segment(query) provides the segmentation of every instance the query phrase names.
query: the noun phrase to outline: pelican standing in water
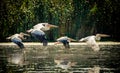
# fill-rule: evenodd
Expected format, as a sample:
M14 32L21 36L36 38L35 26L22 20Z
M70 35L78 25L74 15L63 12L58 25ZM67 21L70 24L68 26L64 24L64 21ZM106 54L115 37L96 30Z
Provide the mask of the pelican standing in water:
M54 27L55 28L59 27L51 24L45 23L39 23L37 24L34 26L33 25L33 29L27 30L28 33L31 33L32 36L37 39L44 44L43 45L43 46L47 46L47 42L48 43L45 33L43 32L51 29L50 28Z
M55 41L55 45L60 43L64 43L63 44L65 48L70 48L69 42L73 41L77 41L73 39L66 36L64 36L59 38L58 38L56 43Z
M22 33L12 35L12 36L6 38L6 39L10 39L12 42L16 44L22 49L24 48L24 44L22 42L23 39L25 39L24 36L28 36L30 35L20 32Z
M79 40L80 42L85 41L89 47L90 47L95 51L99 51L100 49L100 48L96 41L98 41L102 38L100 37L109 37L109 35L103 34L97 34L95 35L89 36L81 39Z

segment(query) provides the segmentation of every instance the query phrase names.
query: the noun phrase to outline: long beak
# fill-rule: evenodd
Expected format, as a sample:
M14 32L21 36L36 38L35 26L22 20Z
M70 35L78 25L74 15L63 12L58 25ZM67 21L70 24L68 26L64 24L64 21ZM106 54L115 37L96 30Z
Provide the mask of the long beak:
M55 42L54 45L60 44L60 42Z
M110 35L104 34L98 34L95 36L106 37L110 37Z
M20 34L24 35L25 36L31 36L28 34L26 34L22 32Z
M31 36L28 34L23 34L26 36Z
M11 37L7 37L6 39L11 39Z
M71 41L77 41L77 40L70 38L68 39Z
M58 26L50 24L49 23L49 27L52 28L53 27L54 28L58 28Z

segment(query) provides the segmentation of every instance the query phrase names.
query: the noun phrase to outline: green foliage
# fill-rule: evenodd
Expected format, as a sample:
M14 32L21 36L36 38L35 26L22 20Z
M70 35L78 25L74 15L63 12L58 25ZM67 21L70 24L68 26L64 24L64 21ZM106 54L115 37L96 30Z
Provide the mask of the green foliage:
M75 39L76 39L89 35L99 32L100 33L104 33L102 32L113 34L117 36L116 34L120 33L120 32L116 33L115 34L116 30L113 29L118 29L118 16L113 22L112 20L113 16L119 14L119 11L120 9L118 9L120 5L118 0L113 1L111 0L102 0L98 1L94 0L16 0L1 0L0 3L0 14L1 18L0 19L0 29L1 29L0 33L1 37L0 36L0 41L5 41L5 39L6 37L15 33L24 32L26 32L26 30L32 28L32 26L38 23L47 22L59 26L59 29L53 29L48 32L47 33L48 38L50 41L54 41L57 38L61 36L66 35ZM105 28L109 26L110 23L113 27L113 24L117 24L116 25L112 30L111 26L109 30ZM112 32L112 33L108 31L111 30ZM104 22L104 26L103 24Z
M90 11L90 14L95 14L97 11L97 6L96 3Z

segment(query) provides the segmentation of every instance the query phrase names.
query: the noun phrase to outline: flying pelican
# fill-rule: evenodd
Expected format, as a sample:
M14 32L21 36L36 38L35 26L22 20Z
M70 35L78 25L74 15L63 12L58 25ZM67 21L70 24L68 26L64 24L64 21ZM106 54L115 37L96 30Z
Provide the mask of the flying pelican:
M47 23L39 23L35 25L34 24L33 29L39 29L43 31L47 31L51 29L49 28L57 28L58 26Z
M39 23L35 25L34 24L33 29L27 30L27 32L32 34L33 37L37 39L44 44L43 45L43 46L47 46L47 44L48 42L46 37L44 31L50 30L50 28L53 28L51 27L55 28L59 27L51 24L45 23Z
M95 34L97 35L93 35L83 38L82 38L78 41L85 41L89 47L90 47L95 51L99 51L100 49L100 48L96 41L98 41L102 38L100 37L109 37L109 35L103 34Z
M64 43L63 44L65 48L70 48L69 43L69 42L73 41L77 41L73 39L66 36L65 36L58 38L56 43L55 41L55 45L60 43Z
M6 39L10 39L12 42L16 44L22 49L24 48L24 44L22 42L23 39L27 39L23 37L25 36L29 36L30 35L20 32L22 33L12 35L12 36L6 38Z

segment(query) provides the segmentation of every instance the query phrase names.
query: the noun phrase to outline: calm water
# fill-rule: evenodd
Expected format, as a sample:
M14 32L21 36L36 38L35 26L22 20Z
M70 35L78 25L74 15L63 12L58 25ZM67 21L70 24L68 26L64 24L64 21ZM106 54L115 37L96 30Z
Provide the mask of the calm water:
M1 63L0 73L36 73L117 73L120 67L120 61L119 63L120 55L120 45L100 45L101 50L98 52L94 52L93 50L86 46L85 45L81 46L76 46L72 45L70 49L65 49L64 47L57 45L59 46L52 46L52 45L45 47L41 46L37 45L39 46L35 46L29 47L27 46L25 50L25 53L18 48L16 47L1 47L0 50L1 55L0 58L0 65Z

